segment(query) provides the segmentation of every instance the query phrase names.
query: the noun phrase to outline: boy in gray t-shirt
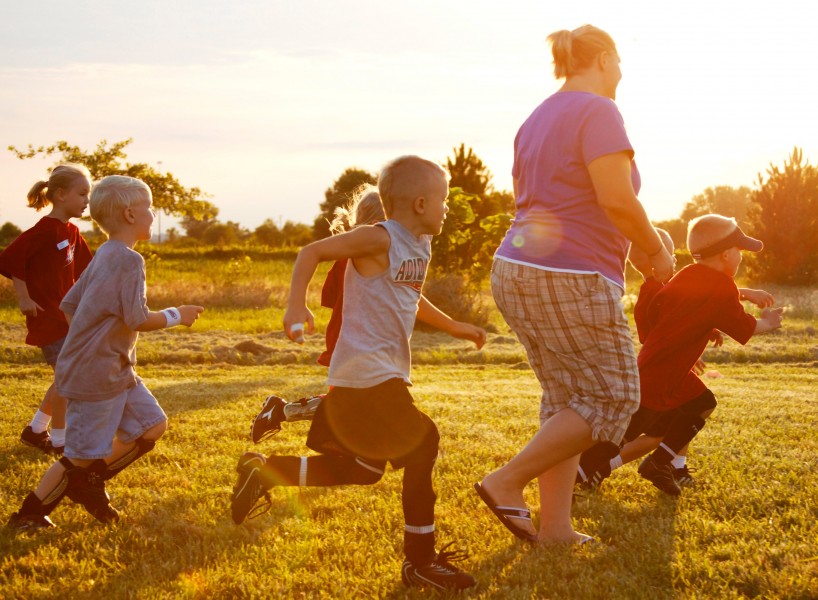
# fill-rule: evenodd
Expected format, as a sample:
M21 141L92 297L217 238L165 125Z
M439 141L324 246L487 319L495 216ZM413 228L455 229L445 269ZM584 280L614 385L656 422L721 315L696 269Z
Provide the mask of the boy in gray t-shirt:
M50 467L34 492L28 494L19 511L11 516L9 525L19 530L54 527L48 516L64 496L83 505L98 521L109 522L118 519L118 513L109 503L104 482L152 449L167 427L167 416L134 371L137 333L183 324L190 327L203 311L203 307L187 305L158 312L150 311L146 305L145 262L133 248L137 241L150 239L153 218L151 189L141 180L124 176L108 176L93 188L90 199L90 215L110 238L98 250L90 265L64 298L60 306L69 321L69 331L54 370L57 390L68 399L66 415L66 439L64 456Z

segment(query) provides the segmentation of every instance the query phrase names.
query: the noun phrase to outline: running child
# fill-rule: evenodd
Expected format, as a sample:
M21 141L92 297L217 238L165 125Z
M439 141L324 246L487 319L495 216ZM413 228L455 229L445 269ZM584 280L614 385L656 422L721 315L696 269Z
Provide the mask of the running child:
M448 176L439 165L415 156L403 156L389 163L380 174L378 186L387 221L371 226L362 226L303 247L295 263L284 327L289 337L294 340L293 325L306 323L308 333L314 329L314 317L306 306L306 290L319 262L349 258L344 284L343 326L330 363L328 382L332 387L317 409L306 444L320 455L307 457L243 454L237 466L238 478L231 501L233 520L238 523L266 508L256 503L274 486L322 486L377 483L383 475L387 462L403 470L404 545L403 582L410 586L428 586L439 589L462 589L475 586L475 579L451 564L461 553L435 550L433 468L438 452L439 433L433 421L416 407L408 390L411 359L409 342L416 316L457 337L472 339L480 347L486 335L481 328L457 322L422 301L421 291L430 257L432 235L440 234L447 211Z
M66 440L64 456L50 467L35 490L25 498L19 511L11 516L9 525L20 530L53 527L49 515L65 496L81 505L100 522L118 520L118 511L110 505L104 483L152 449L167 428L167 416L135 371L137 338L140 331L152 331L181 324L192 326L204 308L187 305L155 312L147 308L145 261L133 248L138 241L150 239L155 215L151 208L152 196L148 185L136 178L116 175L104 178L94 187L90 200L91 216L108 237L82 276L66 295L60 306L70 322L70 328L56 366L55 379L58 391L68 399L66 415Z
M93 258L89 247L76 226L70 220L82 216L88 204L91 187L90 173L84 166L76 164L60 164L52 170L48 179L36 182L27 194L28 206L38 211L50 205L52 210L32 227L21 234L0 254L0 274L12 280L20 311L25 315L27 332L25 343L39 347L47 363L53 369L68 330L66 318L59 308L60 302ZM20 438L23 443L48 453L61 454L65 441L65 399L57 391L52 381L31 421L22 432Z
M706 215L689 222L688 247L696 263L683 269L664 286L646 276L634 312L638 333L643 345L638 357L641 389L640 409L632 416L620 453L609 444L598 444L581 455L579 477L596 487L611 471L654 450L639 466L639 474L665 493L678 496L681 492L680 485L693 482L686 464L686 447L704 426L705 420L716 407L716 398L695 373L702 353L710 340L720 346L722 331L743 345L754 335L780 328L782 309L771 309L773 297L763 290L738 289L733 281L741 261L741 249L757 252L763 248L762 242L746 236L732 219L717 215ZM632 251L629 260L643 275L651 273L637 251ZM740 300L750 300L762 309L759 320L745 312Z

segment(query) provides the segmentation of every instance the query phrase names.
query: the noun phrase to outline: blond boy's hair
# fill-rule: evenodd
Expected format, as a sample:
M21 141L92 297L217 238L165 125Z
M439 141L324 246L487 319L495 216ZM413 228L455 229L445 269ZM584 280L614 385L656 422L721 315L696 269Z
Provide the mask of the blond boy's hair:
M65 163L57 166L51 171L48 180L42 180L35 183L31 188L27 195L28 206L34 208L37 212L49 204L53 203L54 194L60 189L66 190L72 187L77 181L82 180L88 181L90 186L91 176L89 170L83 165L72 163Z
M616 53L616 46L610 35L604 31L591 25L584 25L572 31L562 30L550 34L547 39L551 45L555 78L562 79L575 75L590 66L599 54L606 51Z
M442 177L448 183L450 174L438 164L414 155L406 155L393 160L386 165L381 172L378 181L378 187L385 214L389 219L392 215L396 206L410 204L420 197L426 196L429 192L432 185Z
M93 187L89 202L90 215L103 231L109 234L114 233L122 223L122 214L124 210L141 201L146 200L150 201L152 197L150 188L142 181L133 177L118 175L112 175L104 178Z
M346 207L339 207L335 209L334 217L330 225L331 234L343 233L361 225L371 224L385 220L384 210L377 187L370 184L363 184L354 191L352 199Z

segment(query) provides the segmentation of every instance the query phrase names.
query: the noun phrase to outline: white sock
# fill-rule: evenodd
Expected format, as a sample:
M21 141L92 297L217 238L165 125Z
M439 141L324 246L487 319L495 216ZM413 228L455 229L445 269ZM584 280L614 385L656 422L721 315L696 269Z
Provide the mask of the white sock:
M39 410L38 410L31 422L30 425L34 433L41 433L47 430L49 424L51 420L51 416L46 414Z
M686 455L678 455L671 460L671 464L674 468L678 469L683 468L686 464Z
M609 460L610 461L610 465L611 471L623 466L623 462L622 459L621 454Z
M52 447L64 447L65 443L65 429L56 429L52 428L50 436Z

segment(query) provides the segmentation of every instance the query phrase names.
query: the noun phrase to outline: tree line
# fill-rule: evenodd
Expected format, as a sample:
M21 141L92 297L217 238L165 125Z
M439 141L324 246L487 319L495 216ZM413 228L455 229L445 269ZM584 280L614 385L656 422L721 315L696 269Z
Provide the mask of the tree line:
M708 188L687 202L679 217L654 223L668 231L679 249L685 248L687 222L694 217L712 212L735 218L744 231L764 241L765 251L747 258L747 273L754 280L780 284L805 285L818 283L818 237L814 233L818 224L818 168L804 159L802 151L796 147L781 167L771 164L764 174L760 173L754 188L721 186ZM87 166L95 180L113 174L130 175L144 180L153 190L155 210L178 217L184 234L172 227L165 232L165 241L183 245L206 244L220 246L239 244L267 246L271 248L297 247L330 235L329 226L337 208L346 205L359 185L377 183L377 175L356 167L346 168L325 192L317 217L311 225L289 221L277 224L270 218L251 231L232 221L222 222L218 219L218 209L200 188L183 186L172 174L143 163L129 163L124 150L133 140L128 139L109 145L104 139L90 152L61 140L52 145L20 150L13 146L8 147L21 160L44 156L59 155L59 162L76 162ZM452 283L455 294L478 288L487 277L493 253L505 234L513 217L514 199L512 192L494 189L491 172L472 149L460 144L445 161L450 175L449 213L442 235L434 237L431 276L440 280L451 279L451 274L458 274L459 282ZM15 225L6 222L0 229L0 248L6 245L21 232Z

